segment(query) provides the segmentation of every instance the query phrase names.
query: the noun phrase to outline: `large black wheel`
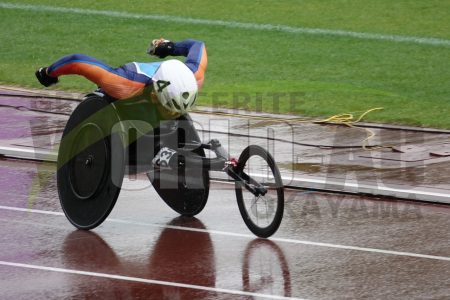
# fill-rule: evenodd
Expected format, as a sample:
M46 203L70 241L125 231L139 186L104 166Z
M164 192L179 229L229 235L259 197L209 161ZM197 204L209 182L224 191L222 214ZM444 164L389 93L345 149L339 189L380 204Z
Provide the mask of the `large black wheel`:
M243 219L248 228L256 235L260 237L266 238L274 234L278 229L282 219L284 210L284 190L282 180L278 169L272 156L266 150L259 146L253 145L249 145L240 155L235 171L242 178L250 178L264 187L268 192L264 195L256 196L245 188L243 181L236 181L235 186L237 201L240 212ZM254 185L254 181L247 184Z
M64 130L58 154L57 187L62 208L67 218L76 228L88 230L100 225L107 217L114 206L119 194L124 174L124 154L121 138L118 133L112 133L112 129L119 119L112 105L110 105L106 98L96 94L87 96L77 107L70 117Z
M157 192L166 204L172 209L183 216L193 216L199 214L205 206L208 200L210 183L209 170L198 166L191 166L188 164L178 169L168 170L161 170L157 169L153 170L148 173L150 181ZM166 140L162 138L162 144L176 150L179 143L190 142L201 142L198 134L189 115L183 115L177 121L177 133ZM189 155L196 155L201 157L205 157L205 153L203 149L198 148L190 151Z

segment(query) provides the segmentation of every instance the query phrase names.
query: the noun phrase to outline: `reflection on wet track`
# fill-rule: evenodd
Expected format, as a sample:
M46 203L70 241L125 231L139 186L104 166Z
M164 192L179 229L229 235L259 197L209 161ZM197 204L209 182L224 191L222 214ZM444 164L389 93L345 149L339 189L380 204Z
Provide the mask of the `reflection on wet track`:
M376 299L447 298L450 290L450 211L449 207L383 199L375 200L358 196L287 190L286 214L279 231L271 240L255 239L241 220L235 201L233 185L212 183L209 201L204 211L194 218L180 217L168 208L142 177L125 180L125 188L107 222L91 232L75 230L65 218L60 209L54 181L54 165L2 159L0 163L0 185L2 192L0 198L0 288L3 299L60 299L64 298L141 299L280 299L291 298L314 299Z

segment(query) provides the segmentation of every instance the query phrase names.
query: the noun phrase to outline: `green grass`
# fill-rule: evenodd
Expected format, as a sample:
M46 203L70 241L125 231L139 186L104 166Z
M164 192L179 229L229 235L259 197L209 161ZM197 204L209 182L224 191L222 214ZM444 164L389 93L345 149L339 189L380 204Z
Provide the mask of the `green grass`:
M115 66L132 61L152 61L145 53L149 40L162 35L173 40L192 38L204 40L207 46L209 63L200 104L206 105L260 109L267 111L291 112L301 115L322 117L344 112L361 112L374 107L386 108L368 115L366 120L443 128L450 128L450 47L339 37L227 28L218 26L194 25L143 20L0 9L0 80L4 84L39 87L34 77L34 70L40 66L47 65L61 56L71 53L86 53ZM338 29L363 32L450 39L450 1L375 1L337 0L297 1L246 1L228 0L215 3L206 0L176 1L126 1L110 0L98 2L74 0L70 1L39 1L39 4L106 10L124 11L142 14L159 14L255 23L278 24L299 27ZM71 76L62 79L57 89L89 91L95 87L84 79ZM19 3L28 3L36 5L36 1L8 1Z

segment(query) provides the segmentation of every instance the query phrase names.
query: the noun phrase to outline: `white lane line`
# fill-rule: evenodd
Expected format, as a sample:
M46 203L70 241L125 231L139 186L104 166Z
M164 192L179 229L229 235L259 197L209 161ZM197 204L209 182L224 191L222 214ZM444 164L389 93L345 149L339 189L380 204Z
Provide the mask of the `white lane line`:
M96 277L119 280L166 286L199 290L216 293L221 293L232 294L242 296L258 297L272 299L291 299L302 300L302 298L297 298L272 295L255 293L242 291L195 285L165 281L148 279L136 277L132 277L112 274L105 273L93 272L70 269L50 267L36 265L2 261L0 261L0 265L1 265L19 268L33 269L47 271L70 274Z
M375 253L386 254L401 256L439 260L446 261L450 261L450 257L436 256L432 255L420 254L407 252L395 251L373 248L361 247L327 243L315 242L311 241L299 240L284 238L278 238L270 238L270 240L278 242L316 246L348 250L352 250ZM254 239L256 237L252 235L220 231L185 227L169 225L161 225L142 222L129 221L125 220L113 219L107 219L112 222L132 225L147 226L151 227L168 228L172 229L206 233L244 238Z
M450 257L431 255L399 251L395 251L373 248L361 247L327 243L309 241L283 238L272 237L270 240L278 242L294 244L298 244L338 249L360 251L364 252L384 254L417 258L438 260L443 261L450 261ZM157 224L124 220L120 219L108 218L106 222L118 223L123 224L139 226L152 227L163 229L172 229L193 232L197 232L220 235L251 239L255 239L254 235L229 232L194 228L178 226ZM14 211L34 213L49 215L65 216L63 212L57 212L14 207L4 206L0 206L0 209Z
M396 42L402 42L426 45L441 46L450 46L450 40L446 39L425 37L407 36L385 34L357 32L340 30L298 27L282 25L252 23L218 20L208 19L203 19L165 15L140 14L127 12L73 8L43 5L21 4L5 2L0 2L0 8L22 10L37 12L50 12L65 13L87 15L96 15L126 19L153 20L167 22L174 22L184 24L196 24L212 26L220 26L230 28L246 29L251 30L274 31L297 34L325 35L332 36L339 36L360 39L376 40Z
M7 206L0 206L0 209L14 211L25 212L42 214L51 215L64 216L64 213L62 212L49 211L32 209L26 208L15 207Z

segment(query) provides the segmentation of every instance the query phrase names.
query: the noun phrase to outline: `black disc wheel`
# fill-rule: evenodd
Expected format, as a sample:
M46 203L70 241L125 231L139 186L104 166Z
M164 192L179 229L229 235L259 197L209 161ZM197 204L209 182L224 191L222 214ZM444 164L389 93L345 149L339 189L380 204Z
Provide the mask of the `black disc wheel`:
M68 220L76 227L80 229L91 229L101 224L109 214L114 206L120 191L124 172L124 159L122 142L119 133L112 133L112 128L119 120L113 107L102 96L92 95L86 98L73 112L66 125L61 142L58 155L57 183L61 206Z
M206 205L209 193L209 188L210 180L208 170L196 168L183 168L172 170L154 170L148 173L148 175L156 191L167 205L176 212L183 216L191 217L200 213ZM192 155L198 155L193 153Z
M193 216L199 214L205 206L208 200L210 183L209 170L210 169L187 165L178 169L168 170L153 170L148 173L149 178L153 186L159 195L168 206L182 216ZM177 133L175 139L167 140L162 139L162 144L176 150L179 142L201 142L198 134L189 115L187 114L177 118ZM190 155L196 156L205 157L204 149L198 148L192 150Z
M253 145L249 145L240 155L235 171L240 177L244 179L243 181L236 181L235 186L237 201L240 212L243 219L248 228L256 235L260 237L266 238L274 234L279 227L283 216L284 208L284 190L282 180L278 169L272 156L266 150L259 146ZM257 195L253 193L244 185L244 180L251 187L264 187L265 193Z
M82 127L75 138L72 146L70 155L74 158L70 160L69 173L69 180L74 194L80 199L87 199L92 198L99 189L105 179L105 173L107 173L108 162L110 164L109 155L109 146L108 142L104 137L104 133L98 125L93 123L88 123Z

